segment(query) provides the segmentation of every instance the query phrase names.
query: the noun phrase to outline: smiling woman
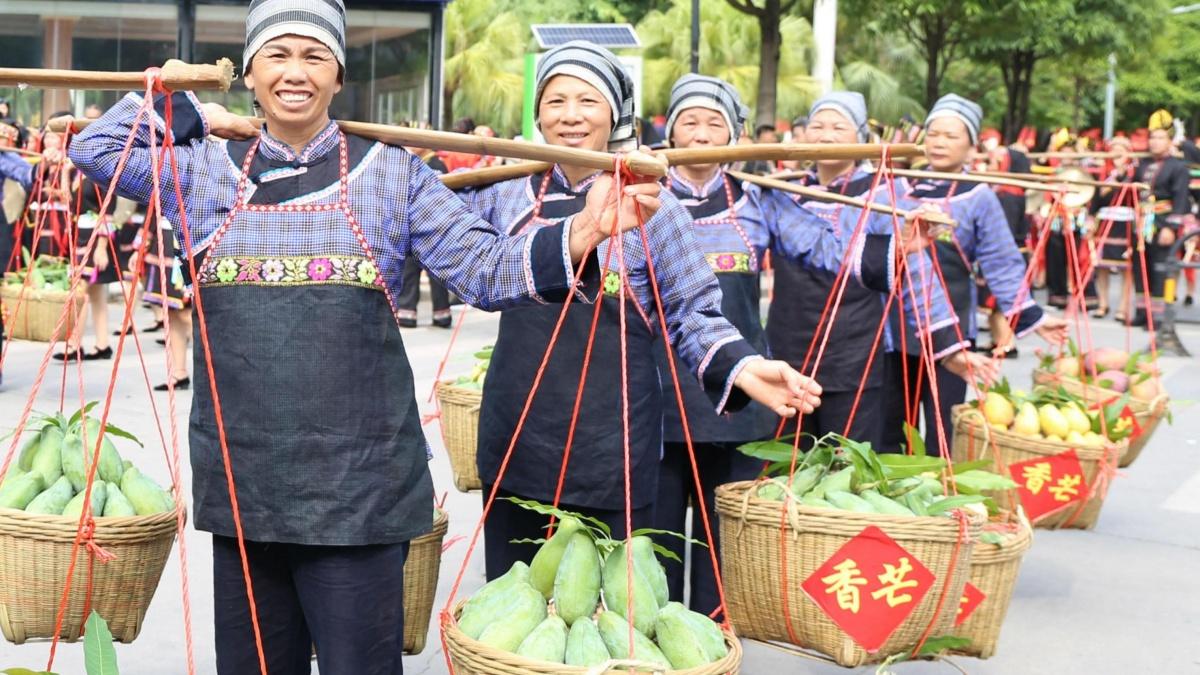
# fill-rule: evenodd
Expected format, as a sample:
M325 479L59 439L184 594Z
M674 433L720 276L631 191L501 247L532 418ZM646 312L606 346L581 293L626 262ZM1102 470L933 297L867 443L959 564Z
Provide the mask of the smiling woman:
M600 222L633 228L634 217L607 205L610 179L600 176L582 214L568 222L508 237L471 213L421 160L404 150L340 132L328 109L343 83L345 64L344 11L341 0L254 0L247 12L245 78L266 119L261 132L215 103L200 104L190 91L155 97L153 117L138 115L144 100L132 93L74 139L70 159L100 185L116 180L120 194L144 203L152 199L155 152L150 139L171 132L179 174L162 167L162 194L183 196L160 204L165 219L185 225L180 247L190 259L197 314L196 384L189 430L196 526L213 534L217 670L222 675L260 671L242 569L242 541L255 593L266 670L274 674L309 673L311 645L316 643L321 672L389 675L402 672L403 569L409 541L432 527L433 495L426 446L393 299L403 290L402 270L412 256L465 301L489 310L564 300L575 284L575 264L609 232ZM130 135L134 142L122 175L114 175ZM238 511L228 488L226 470L232 473Z

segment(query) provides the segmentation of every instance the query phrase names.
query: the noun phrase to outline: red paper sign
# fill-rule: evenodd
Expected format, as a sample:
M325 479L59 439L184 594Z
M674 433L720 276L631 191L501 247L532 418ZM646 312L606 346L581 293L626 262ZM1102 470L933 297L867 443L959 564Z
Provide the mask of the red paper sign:
M923 564L876 526L868 526L843 546L800 585L802 589L834 622L865 650L872 653L878 651L915 608L933 585L935 577Z
M956 619L954 625L958 626L965 622L984 600L987 596L970 582L967 582L957 611Z
M1061 510L1088 497L1088 489L1076 451L1072 449L1054 456L1043 458L1036 458L1009 465L1010 474L1018 485L1017 492L1029 518L1033 521Z

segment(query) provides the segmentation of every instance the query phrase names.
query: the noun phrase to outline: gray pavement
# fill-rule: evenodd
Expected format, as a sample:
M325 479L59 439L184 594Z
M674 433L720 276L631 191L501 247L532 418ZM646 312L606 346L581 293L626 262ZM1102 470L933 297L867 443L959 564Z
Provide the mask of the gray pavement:
M1163 358L1168 386L1176 402L1174 426L1162 426L1140 459L1114 483L1095 531L1038 531L1035 544L1025 559L997 656L989 660L954 659L959 668L974 675L1055 674L1124 675L1130 673L1200 673L1200 415L1186 402L1200 400L1200 367L1194 358ZM177 545L137 642L116 647L124 675L156 675L187 672L179 550ZM144 439L145 450L122 443L121 450L154 478L167 483L168 472L152 416L145 414L150 398L131 342L120 366L111 419ZM214 673L210 537L189 527L186 538L195 673ZM15 341L8 353L0 396L0 433L12 427L28 397L45 344ZM449 493L450 537L469 536L481 512L480 497L455 492L435 421L425 430L436 455L431 464L436 487ZM424 326L404 333L419 392L429 393L449 332ZM748 644L743 673L873 673L874 668L844 669ZM453 375L471 368L471 351L493 340L498 318L471 310L446 373ZM45 643L16 646L0 641L0 667L44 667L50 647ZM406 674L447 673L434 619L425 653L406 659ZM445 554L435 610L446 602L451 584L466 555L466 541L458 541ZM1036 337L1023 341L1021 357L1007 362L1005 372L1016 386L1028 386ZM96 362L85 365L84 386L88 400L102 398L113 362ZM54 669L64 675L83 674L82 644L60 645ZM62 370L51 370L36 398L36 409L56 408L62 384ZM166 371L163 350L147 337L144 346L151 385L164 380ZM1110 320L1096 323L1095 334L1099 345L1125 345L1124 330ZM477 551L468 566L462 591L468 594L483 582L482 553ZM176 410L183 446L185 484L190 484L186 461L186 418L191 396L181 392ZM955 673L948 664L921 663L896 666L897 673ZM1182 341L1200 355L1200 326L1181 326ZM78 385L72 370L66 400L78 400ZM166 394L153 395L166 425ZM1145 334L1135 330L1131 342L1136 348L1145 344ZM138 325L149 324L149 315L139 312Z

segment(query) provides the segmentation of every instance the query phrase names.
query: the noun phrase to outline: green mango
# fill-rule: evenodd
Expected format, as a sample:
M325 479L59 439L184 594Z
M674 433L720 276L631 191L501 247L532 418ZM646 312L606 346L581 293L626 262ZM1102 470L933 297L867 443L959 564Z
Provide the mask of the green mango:
M569 626L579 619L589 619L594 612L599 602L602 578L599 554L590 535L583 532L575 532L562 556L555 579L553 595L556 611Z
M137 515L135 508L133 506L121 491L119 486L115 483L107 483L106 494L106 499L102 515L105 517L128 517Z
M104 511L106 500L107 484L103 481L97 481L93 484L91 497L93 517L101 517ZM81 491L72 498L63 509L61 515L73 517L78 517L82 512L86 491Z
M900 503L883 495L874 489L869 489L864 491L859 495L868 502L879 513L897 515L913 516L916 514L912 510Z
M20 452L17 466L23 473L32 470L33 460L39 450L42 437L49 426L35 431L29 428L26 429L26 433L30 433Z
M503 609L507 603L507 594L513 588L523 584L528 585L530 577L530 568L523 561L516 561L508 572L486 584L467 601L458 620L459 628L471 638L477 639L488 624L503 616Z
M39 494L25 506L26 513L49 515L61 515L64 509L74 494L70 480L66 476L62 476L51 486Z
M633 569L634 577L632 585L633 595L630 603L628 576L628 569L624 542L609 553L604 565L603 574L603 588L606 607L621 616L627 618L632 604L632 623L642 633L652 637L659 608L655 592L651 584L640 572L635 564Z
M552 615L543 620L531 633L523 639L516 651L516 655L535 660L560 664L564 663L568 631L567 625L562 618L556 615Z
M597 622L599 633L612 659L632 659L658 665L665 669L670 669L670 662L654 642L640 631L633 630L633 650L630 649L629 624L622 616L610 610L600 613Z
M660 608L666 605L669 601L669 590L666 572L663 566L657 559L653 540L647 536L634 536L632 540L632 544L635 568L649 583L654 592L657 603Z
M878 511L866 500L852 493L839 491L830 491L825 494L826 500L833 504L835 508L846 511L861 513L878 513Z
M39 473L42 477L43 485L53 485L63 474L61 444L63 435L57 427L47 427L40 435L39 447L32 460L30 470Z
M75 490L81 489L86 483L86 466L83 454L84 450L82 444L75 430L70 430L64 436L61 446L61 462L63 475L67 477Z
M541 592L548 601L553 596L556 575L558 571L560 562L573 534L581 529L581 523L575 518L563 518L558 524L553 536L539 548L529 566L530 574L530 583Z
M676 670L694 668L706 665L711 661L698 636L680 611L664 611L659 614L656 623L657 644L670 663L671 667Z
M15 467L11 467L0 488L0 508L23 509L34 499L39 495L43 488L41 475L33 472L16 472Z
M141 474L136 467L131 467L122 476L120 485L121 491L133 506L138 515L150 515L174 510L175 503L171 495L151 479Z
M564 661L566 665L589 667L597 666L606 662L611 658L596 625L591 619L577 621L572 625L568 634Z
M814 496L828 499L827 494L830 492L849 492L854 469L851 467L846 467L839 471L830 473L820 480L810 492Z
M118 451L111 441L110 436L107 432L101 442L101 448L97 473L104 481L117 482L122 479L125 469L124 463ZM88 445L86 459L90 460L95 441L100 432L100 421L96 418L88 419L86 436Z
M817 485L825 470L825 466L811 466L795 473L791 482L791 490L793 494L798 497L804 495Z
M537 590L527 583L518 583L506 593L506 603L501 613L479 635L479 642L503 651L515 652L522 643L547 616L547 602Z

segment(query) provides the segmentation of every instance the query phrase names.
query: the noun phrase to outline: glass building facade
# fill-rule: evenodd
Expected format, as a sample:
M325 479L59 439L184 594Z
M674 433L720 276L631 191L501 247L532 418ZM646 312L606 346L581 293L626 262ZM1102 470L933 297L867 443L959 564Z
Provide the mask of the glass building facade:
M240 73L247 0L110 1L106 0L0 0L0 62L2 66L136 72L174 57L195 63L211 63L222 57L231 59ZM392 2L347 0L347 73L344 88L334 101L332 114L337 118L395 124L436 123L440 118L442 20L444 5L442 0ZM44 90L0 86L0 96L8 101L11 115L26 125L37 126L54 113L66 111L79 116L88 105L111 106L124 92ZM228 93L199 92L201 100L216 101L241 114L250 114L253 98L238 79Z

